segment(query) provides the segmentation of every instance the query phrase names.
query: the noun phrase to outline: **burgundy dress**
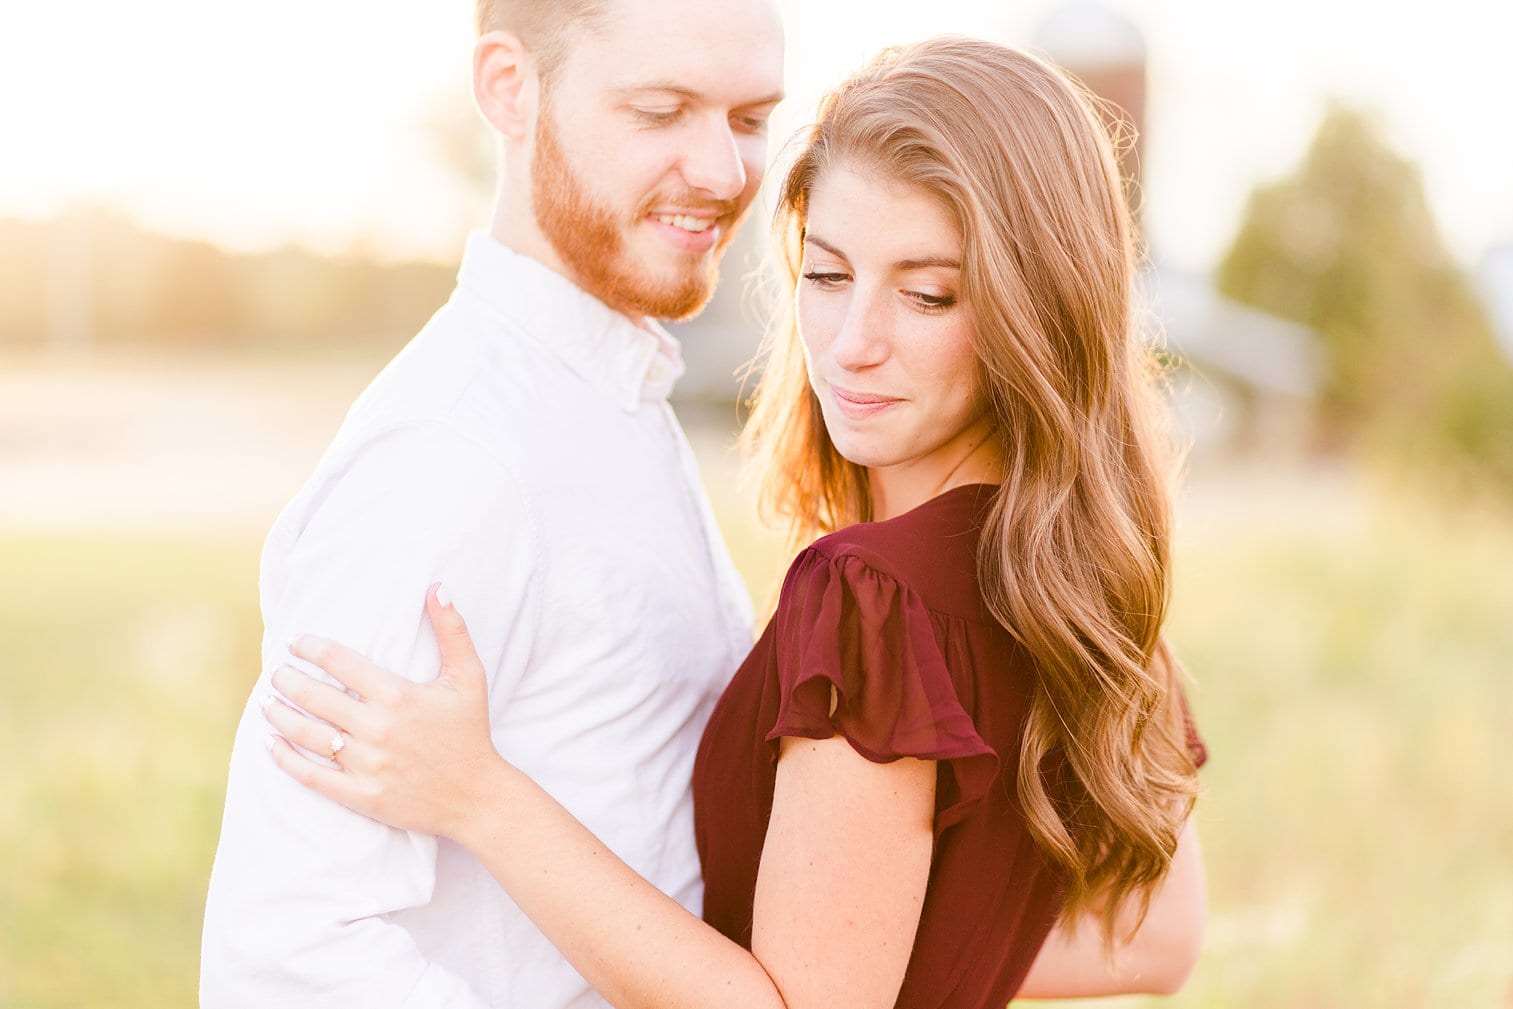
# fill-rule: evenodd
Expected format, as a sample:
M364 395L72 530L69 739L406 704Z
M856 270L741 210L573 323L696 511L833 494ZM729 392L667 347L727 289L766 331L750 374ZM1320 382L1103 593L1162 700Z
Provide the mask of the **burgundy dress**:
M775 616L713 711L696 759L693 781L697 840L705 881L704 919L749 949L756 879L773 800L777 750L781 736L827 738L840 732L866 758L881 762L907 755L937 761L935 845L924 906L907 974L896 1005L902 1009L1001 1009L1017 991L1063 906L1063 881L1038 850L1018 809L1015 784L1019 749L1031 688L1029 657L986 609L975 572L979 533L995 487L974 484L953 489L892 520L854 525L819 540L797 557L786 576ZM831 716L832 685L839 700Z

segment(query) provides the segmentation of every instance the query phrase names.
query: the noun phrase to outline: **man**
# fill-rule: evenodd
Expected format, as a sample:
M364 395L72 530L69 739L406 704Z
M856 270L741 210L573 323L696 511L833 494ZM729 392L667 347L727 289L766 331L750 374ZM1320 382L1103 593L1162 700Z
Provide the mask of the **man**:
M692 758L711 705L751 643L749 606L709 513L688 447L665 398L682 369L677 344L652 320L689 318L711 297L720 255L756 193L766 157L766 121L782 90L782 28L771 0L481 0L473 82L480 111L502 138L503 177L492 233L471 238L452 299L357 401L319 467L270 532L262 561L263 670L252 700L265 698L272 669L294 662L282 642L302 631L348 644L416 680L434 676L439 654L422 609L426 586L439 580L466 614L489 670L492 729L499 751L541 783L643 875L697 913L702 902L689 795ZM263 748L268 732L258 704L249 701L234 746L223 830L207 904L200 994L204 1006L568 1007L603 1004L474 860L445 840L388 829L316 796L282 774Z

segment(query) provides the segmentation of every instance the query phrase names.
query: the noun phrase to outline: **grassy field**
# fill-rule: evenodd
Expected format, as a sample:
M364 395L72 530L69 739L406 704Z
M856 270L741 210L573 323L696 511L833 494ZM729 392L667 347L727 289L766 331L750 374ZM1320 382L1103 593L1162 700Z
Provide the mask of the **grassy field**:
M41 1007L189 1007L196 1003L199 920L220 818L229 741L256 663L260 628L255 596L256 541L54 537L0 538L0 644L0 1004L9 1009Z
M1348 523L1288 517L1205 522L1182 536L1174 637L1197 678L1193 703L1213 754L1200 811L1212 897L1206 955L1188 989L1169 1004L1188 1007L1513 1007L1513 730L1513 523L1505 513L1458 504L1453 511L1385 494ZM256 540L229 536L195 537L0 533L0 924L0 1006L10 1009L96 1007L175 1009L194 1005L200 911L219 823L227 750L257 655ZM728 500L720 502L740 562L758 586L781 563Z
M1205 955L1187 989L1170 1004L1191 1007L1513 1007L1513 737L1513 525L1506 513L1398 500L1369 507L1353 522L1218 523L1182 539L1173 635L1198 682L1193 701L1212 752L1199 812L1210 876L1210 915Z

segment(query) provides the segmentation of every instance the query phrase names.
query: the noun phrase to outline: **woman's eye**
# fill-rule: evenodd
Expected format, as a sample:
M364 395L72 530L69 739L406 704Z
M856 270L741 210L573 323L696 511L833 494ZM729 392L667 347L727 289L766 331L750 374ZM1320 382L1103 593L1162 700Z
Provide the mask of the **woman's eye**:
M812 271L804 273L803 277L817 287L826 288L836 286L849 278L847 274Z
M905 292L909 298L914 301L921 310L927 313L945 312L956 304L956 297L948 295L942 296L928 294L921 292Z

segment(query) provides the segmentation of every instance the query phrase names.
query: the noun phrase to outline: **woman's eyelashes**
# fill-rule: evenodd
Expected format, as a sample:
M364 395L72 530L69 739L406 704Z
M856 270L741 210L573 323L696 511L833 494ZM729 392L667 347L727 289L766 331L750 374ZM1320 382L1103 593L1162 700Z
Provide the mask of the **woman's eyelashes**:
M837 272L827 272L816 270L812 270L804 273L803 277L813 285L822 289L833 289L851 278L848 274Z
M921 292L909 291L904 293L917 302L919 309L929 314L937 314L947 311L956 304L956 298L951 295L932 295Z
M916 309L926 314L937 314L945 312L956 305L955 295L938 295L912 290L901 290L899 293L912 303ZM849 273L812 269L802 274L803 278L816 288L823 290L835 290L851 279Z

